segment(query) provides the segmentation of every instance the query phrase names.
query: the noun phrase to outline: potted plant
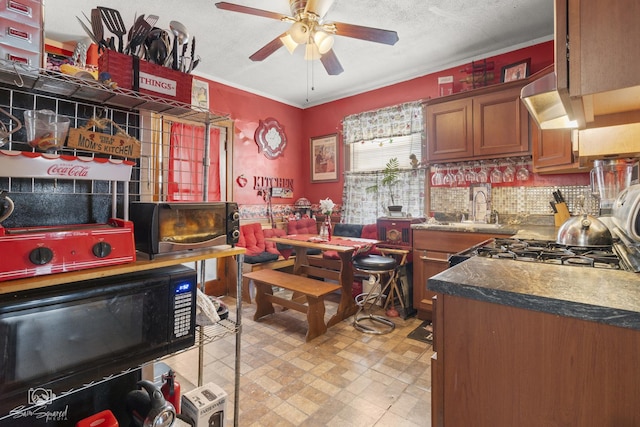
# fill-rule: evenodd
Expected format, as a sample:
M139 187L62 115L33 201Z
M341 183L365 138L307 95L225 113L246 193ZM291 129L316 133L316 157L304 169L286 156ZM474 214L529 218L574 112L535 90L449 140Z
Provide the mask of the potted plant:
M402 212L402 205L396 205L396 199L395 195L399 181L399 162L396 156L389 159L383 170L383 177L379 184L372 185L366 188L366 191L371 192L380 192L380 186L386 187L388 190L391 203L387 207L390 212Z

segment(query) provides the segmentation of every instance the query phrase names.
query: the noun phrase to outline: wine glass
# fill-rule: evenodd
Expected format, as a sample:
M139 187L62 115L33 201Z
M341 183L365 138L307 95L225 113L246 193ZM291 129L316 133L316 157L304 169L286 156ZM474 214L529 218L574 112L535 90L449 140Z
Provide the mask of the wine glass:
M529 176L529 171L526 165L526 158L522 157L524 158L521 158L520 166L517 171L516 174L516 179L519 181L524 181L528 180Z
M516 171L513 165L513 161L509 158L505 160L506 166L503 172L503 181L506 182L513 182L515 178L515 173Z
M503 181L503 174L499 167L499 163L497 161L494 166L494 169L491 171L490 178L491 183L502 183Z
M465 177L464 168L462 163L458 163L460 164L457 164L457 173L455 174L455 178L456 184L460 186L464 186L465 182Z
M481 183L485 183L488 182L489 177L489 173L484 162L485 161L480 161L479 164L479 171L476 173L477 177L477 181Z
M455 186L455 178L451 171L452 171L453 165L449 163L449 164L446 165L446 169L447 171L443 178L443 185L451 187Z
M444 175L442 171L442 167L441 166L436 164L434 167L435 173L432 175L431 182L433 186L439 186L443 185L444 181Z
M473 168L474 167L470 164L466 164L465 167L465 181L470 183L474 183L477 182L477 175Z

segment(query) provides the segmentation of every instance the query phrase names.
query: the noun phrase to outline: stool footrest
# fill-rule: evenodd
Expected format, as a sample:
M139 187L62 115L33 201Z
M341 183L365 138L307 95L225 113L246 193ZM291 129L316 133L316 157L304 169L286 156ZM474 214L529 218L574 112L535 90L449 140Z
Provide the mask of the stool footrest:
M354 327L358 330L364 333L377 334L385 334L390 332L395 329L395 323L387 318L379 315L368 314L368 315L358 317L357 314L354 323ZM374 326L370 326L362 323L362 322L367 320L372 322L380 323L386 327L383 329L375 328Z

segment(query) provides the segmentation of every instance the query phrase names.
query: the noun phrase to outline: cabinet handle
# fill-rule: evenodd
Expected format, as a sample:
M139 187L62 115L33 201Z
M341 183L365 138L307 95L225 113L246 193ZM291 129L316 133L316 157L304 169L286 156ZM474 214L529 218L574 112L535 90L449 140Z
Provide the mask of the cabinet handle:
M11 0L8 1L7 9L11 10L18 13L31 17L33 16L31 7L28 6L17 1Z
M425 255L421 255L419 258L424 261L431 261L444 262L448 262L448 257L451 255L447 254L447 258L440 258L430 257Z

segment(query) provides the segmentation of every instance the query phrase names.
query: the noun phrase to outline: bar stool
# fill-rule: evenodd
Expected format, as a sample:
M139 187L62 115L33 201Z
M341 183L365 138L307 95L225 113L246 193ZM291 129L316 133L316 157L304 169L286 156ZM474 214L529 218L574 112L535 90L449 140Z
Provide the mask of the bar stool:
M373 314L374 307L379 303L384 296L384 293L394 279L397 262L394 258L378 255L368 255L354 258L352 262L354 270L367 274L375 280L368 292L359 294L355 297L355 301L359 308L354 317L354 327L361 332L373 334L385 334L395 330L395 323L384 316ZM388 275L388 281L383 285L381 281L383 275ZM376 328L375 323L382 325ZM367 324L362 323L368 320Z

